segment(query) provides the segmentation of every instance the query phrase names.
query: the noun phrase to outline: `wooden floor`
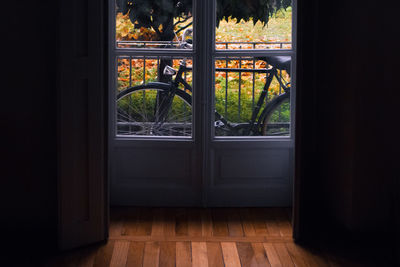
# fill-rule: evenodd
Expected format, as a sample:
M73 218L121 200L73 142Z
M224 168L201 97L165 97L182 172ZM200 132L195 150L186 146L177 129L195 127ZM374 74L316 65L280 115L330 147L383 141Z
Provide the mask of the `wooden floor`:
M312 267L337 266L376 266L358 263L345 258L336 257L321 248L305 248L294 243L291 236L292 230L289 209L279 208L215 208L211 209L181 208L113 208L111 212L110 237L107 243L83 248L58 255L44 262L44 266L83 266L87 267L102 266L143 266L147 267L156 266L198 266L202 267L277 266L308 266Z

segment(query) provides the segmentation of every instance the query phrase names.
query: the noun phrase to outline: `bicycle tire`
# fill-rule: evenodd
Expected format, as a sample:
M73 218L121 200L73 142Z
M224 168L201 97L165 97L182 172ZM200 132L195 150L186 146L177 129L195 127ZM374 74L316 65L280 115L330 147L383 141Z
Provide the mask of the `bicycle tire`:
M279 96L272 100L263 111L261 116L262 120L261 134L264 136L290 136L290 94L286 93ZM289 111L288 117L282 116L283 118L277 119L277 113L282 112L286 105L288 105Z
M130 136L192 136L192 99L191 95L180 89L176 89L171 103L167 105L163 105L158 102L160 98L158 92L171 93L172 85L158 82L154 82L125 89L117 94L116 105L117 115L117 135ZM157 116L164 112L157 107L169 108L165 112L166 116Z

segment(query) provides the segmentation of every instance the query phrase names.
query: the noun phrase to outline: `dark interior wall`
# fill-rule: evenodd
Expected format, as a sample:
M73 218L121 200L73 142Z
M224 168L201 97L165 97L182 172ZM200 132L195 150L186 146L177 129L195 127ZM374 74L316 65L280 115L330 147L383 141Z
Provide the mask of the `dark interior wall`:
M358 84L362 81L360 65L357 61L361 59L360 46L363 40L359 40L360 36L359 31L354 24L358 22L346 5L337 5L335 10L329 9L327 4L319 3L319 23L317 59L318 64L317 81L317 132L319 133L317 145L317 152L320 156L318 162L318 177L321 181L322 196L326 208L327 217L344 227L349 229L353 226L354 200L354 194L355 178L357 174L356 163L356 141L359 137L357 126L357 116Z
M2 8L2 32L1 36L3 51L1 58L2 65L1 104L1 150L3 157L1 164L1 192L0 196L2 233L2 238L9 239L12 243L21 242L20 237L28 244L34 243L33 250L42 242L53 246L56 235L56 207L57 203L56 174L56 115L57 35L58 27L56 1L23 1L7 1L7 8Z
M356 119L354 110L355 94L353 79L357 71L357 65L348 58L354 47L352 32L348 28L346 21L338 18L346 17L346 9L337 9L333 12L320 3L319 8L319 23L317 57L318 68L317 73L317 131L318 135L317 150L320 155L317 166L322 184L323 195L326 200L325 205L331 216L336 218L337 222L347 226L351 225L352 203L352 192L353 178L355 174L355 146L354 141L356 133L355 124Z
M398 163L397 148L393 142L398 137L394 128L382 132L382 124L392 125L398 120L394 89L385 92L389 97L382 101L378 96L383 89L377 78L387 75L391 70L382 71L385 60L381 61L379 52L381 28L374 13L375 7L363 1L364 5L351 4L331 6L327 3L319 3L318 25L314 25L318 36L307 30L303 33L309 38L316 38L315 49L317 55L316 70L310 81L317 77L317 106L313 109L317 122L317 133L309 143L315 142L316 155L308 157L313 160L313 174L303 195L310 196L306 205L310 211L305 219L310 221L324 215L353 232L390 231L393 227L393 214L399 210L398 201ZM1 146L5 160L1 161L1 193L2 227L10 237L25 237L27 241L34 236L41 236L41 240L54 240L46 243L54 245L57 225L56 148L56 121L57 33L58 25L55 1L23 1L8 1L8 7L3 9L2 23L3 57L1 112L2 131ZM305 9L303 16L313 17L315 11ZM313 66L312 62L306 62L306 66Z
M391 17L387 8L383 13L377 12L377 5L371 1L356 1L333 6L328 3L319 3L319 22L317 58L317 89L318 131L319 135L317 139L318 173L315 177L321 185L319 198L326 208L322 214L337 228L344 229L358 238L373 237L393 241L398 224L395 219L397 201L396 196L400 192L393 182L398 180L399 175L395 168L398 157L398 132L396 123L399 113L395 108L399 93L386 83L385 76L392 76L394 69L390 64L393 60L393 54L388 57L384 57L393 50L394 43L385 43L385 38L390 40L395 33L395 16Z

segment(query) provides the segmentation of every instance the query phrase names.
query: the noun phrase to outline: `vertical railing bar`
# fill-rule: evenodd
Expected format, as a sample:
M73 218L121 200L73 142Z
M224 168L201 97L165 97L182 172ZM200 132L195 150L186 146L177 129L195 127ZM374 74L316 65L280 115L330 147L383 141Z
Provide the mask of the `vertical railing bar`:
M185 69L184 74L184 80L187 81L187 71Z
M228 71L226 71L225 84L225 110L224 115L225 113L225 118L227 118L227 111L228 95L228 75L229 75ZM228 70L228 57L225 58L226 63L226 67ZM227 51L228 49L228 42L225 43L226 49Z
M252 89L252 110L254 110L255 98L255 72L253 72ZM255 59L253 56L253 70L255 70ZM256 47L256 42L254 42L253 44L253 48L255 51Z
M132 56L129 56L129 87L133 86L132 85ZM128 120L130 120L131 113L132 107L132 97L130 94L129 98L128 113ZM131 123L129 123L129 131L131 134L132 128Z
M238 122L240 122L241 116L241 72L239 72L239 80L238 101ZM239 61L239 68L240 70L242 66L241 62L242 64L242 59L240 56ZM241 50L241 45L240 48Z
M144 55L143 60L143 84L147 83L146 82L146 58Z
M227 117L227 111L228 95L228 75L229 75L228 71L226 71L225 82L225 111L224 113L226 119ZM228 70L228 58L227 56L225 60L226 62L226 67Z
M266 92L265 99L265 104L269 103L268 102L268 95L269 89L268 87ZM269 73L265 73L265 80L267 80L267 79L270 74ZM264 75L260 73L260 76L262 80L262 75Z
M147 83L146 82L146 58L147 57L143 56L143 75L142 80L143 78L143 84ZM142 95L143 107L145 107L146 97L146 93L144 89L142 92Z
M184 117L185 119L187 115L187 110L186 105L183 105L183 109ZM184 120L183 133L184 136L186 133L186 120ZM184 74L184 79L187 83L187 72L185 69Z
M160 56L157 56L157 78L159 78L161 74L160 71Z
M129 56L129 87L132 87L132 56Z
M281 104L279 107L278 115L279 113L278 117L280 123L281 117ZM282 92L282 86L280 82L279 85L279 96ZM279 75L281 82L282 80L282 70L279 70Z
M255 72L253 72L253 76L252 89L252 110L254 110L255 98L254 100L255 96ZM253 70L255 70L255 58L253 58Z

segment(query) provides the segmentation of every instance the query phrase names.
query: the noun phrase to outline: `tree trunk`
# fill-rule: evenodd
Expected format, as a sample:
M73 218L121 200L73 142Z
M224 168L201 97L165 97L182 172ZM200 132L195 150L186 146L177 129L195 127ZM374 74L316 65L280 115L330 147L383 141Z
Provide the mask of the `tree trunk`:
M164 75L163 72L164 69L167 65L172 66L173 64L172 58L166 58L161 57L158 72L158 79L160 82L169 83L172 81L172 76L168 75ZM174 37L173 18L174 17L170 17L166 23L162 24L163 28L163 31L160 37L161 42L162 41L172 41ZM156 108L159 112L161 109L161 111L165 109L165 105L168 105L167 101L165 101L167 97L167 94L163 92L158 92L157 95L157 103ZM172 48L172 46L171 45L167 45L163 48ZM155 111L155 115L156 113L158 111Z

